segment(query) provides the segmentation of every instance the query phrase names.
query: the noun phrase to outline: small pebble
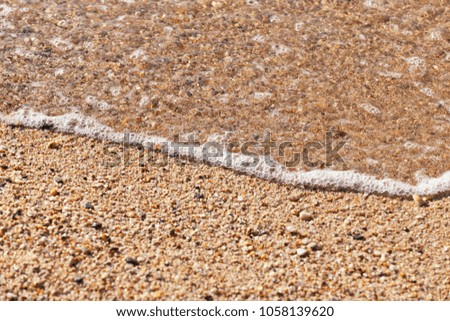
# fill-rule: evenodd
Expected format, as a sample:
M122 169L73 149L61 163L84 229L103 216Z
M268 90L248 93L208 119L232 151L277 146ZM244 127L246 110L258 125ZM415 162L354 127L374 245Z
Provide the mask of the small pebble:
M309 253L306 249L302 248L298 248L300 249L297 249L297 255L303 258L308 256L309 254Z
M58 177L57 177L54 179L55 183L59 184L63 184L64 183L62 178Z
M223 3L219 1L212 1L211 6L214 8L219 9L223 7Z
M373 255L377 257L381 257L382 253L380 251L376 250L374 250L373 253Z
M19 216L21 216L23 213L21 209L16 210L12 215L12 218L15 219Z
M311 242L306 246L313 251L317 251L321 249L320 248L317 244L318 243L312 242Z
M427 205L428 204L427 199L419 195L415 194L413 196L414 203L415 202L418 207L423 207Z
M300 213L300 219L302 219L304 221L309 221L313 219L313 215L309 212L306 212L304 211Z
M119 252L119 248L117 247L111 247L109 250L109 254L112 255Z
M311 241L307 238L303 238L301 241L302 244L305 245L309 244L310 242Z
M60 145L56 142L53 141L51 142L46 146L50 149L59 149L60 147Z
M289 233L295 235L293 234L298 234L298 231L294 226L290 225L288 226L286 226L286 231L289 232Z
M352 238L355 240L360 241L364 241L365 239L365 237L363 235L359 234L355 234L351 236L353 237Z
M88 209L93 210L94 208L95 207L91 204L93 203L88 202L85 204L85 208Z
M303 194L304 193L299 192L295 192L291 194L288 198L289 200L293 202L297 202L302 198Z
M81 252L86 255L88 256L92 255L92 251L89 248L85 246L84 246L82 247L81 248Z
M138 266L139 264L139 262L135 259L131 257L130 257L126 259L126 263L130 264L134 266Z
M7 293L6 296L7 299L11 301L16 301L18 300L18 296L15 294L11 293Z
M100 230L102 228L102 224L98 222L93 222L95 223L92 223L91 227L97 230Z
M50 195L55 196L59 194L58 190L57 189L53 189L50 191Z
M80 261L80 259L75 257L73 257L69 262L69 266L71 267L75 267Z
M79 276L78 276L74 278L74 282L78 284L83 284L84 280L83 277Z

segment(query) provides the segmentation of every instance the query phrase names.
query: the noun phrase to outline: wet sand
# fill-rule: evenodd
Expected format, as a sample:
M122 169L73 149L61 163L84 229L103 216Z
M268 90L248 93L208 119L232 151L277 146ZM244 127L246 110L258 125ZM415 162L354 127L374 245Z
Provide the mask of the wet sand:
M398 199L371 195L303 190L237 174L229 170L171 158L166 166L138 165L138 149L130 149L128 166L105 167L105 144L100 141L47 131L0 125L0 289L0 300L308 300L449 300L450 286L449 198L430 201L420 208L412 199ZM163 156L158 153L155 159L160 165Z
M450 24L450 11L447 1L389 1L374 0L325 2L309 1L204 0L190 1L99 1L81 0L75 3L6 1L1 7L0 43L2 47L0 65L0 111L6 114L29 108L51 115L60 115L75 111L94 118L120 132L136 132L173 139L178 134L195 134L198 140L260 144L268 132L275 143L289 142L293 145L281 156L276 152L271 156L283 163L293 161L293 153L301 153L310 142L325 144L326 132L331 133L336 144L343 139L347 141L340 154L345 162L324 162L324 148L311 154L315 166L302 161L291 169L330 168L340 170L350 169L380 178L389 177L413 184L426 176L437 177L449 170L450 156L448 133L450 129Z

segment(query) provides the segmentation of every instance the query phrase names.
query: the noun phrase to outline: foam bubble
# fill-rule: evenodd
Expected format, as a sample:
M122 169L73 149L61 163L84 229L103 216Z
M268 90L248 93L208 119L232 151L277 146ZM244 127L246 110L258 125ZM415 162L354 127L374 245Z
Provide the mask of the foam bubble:
M367 103L362 103L364 104L360 104L360 107L366 111L367 112L371 114L372 114L376 115L381 113L381 111L376 107L371 104Z
M255 99L261 100L269 98L273 95L272 94L268 92L255 92L253 95Z
M300 31L303 27L304 23L302 22L299 22L295 23L294 27L295 31Z
M434 97L435 95L434 91L432 89L425 87L421 88L420 87L420 92L421 92L427 96L430 97Z
M10 22L5 20L1 21L0 22L0 30L6 30L10 29L14 30L15 29L14 25Z
M277 23L281 21L280 17L276 15L272 15L271 17L270 15L269 21L272 23Z
M55 76L59 76L64 74L64 68L57 68L54 73Z
M223 94L224 95L220 95L218 98L218 101L224 104L228 103L229 99L228 98L228 94Z
M54 37L50 42L51 44L61 50L67 51L72 49L73 48L73 44L67 40L63 39L59 37Z
M411 57L407 58L404 58L404 59L407 63L409 66L409 71L412 72L416 71L417 70L421 70L426 69L425 61L423 58L419 57Z
M26 51L19 47L17 47L16 49L15 47L14 53L19 56L27 58L33 58L33 56L34 56L32 52Z
M131 59L144 59L146 58L145 51L141 48L134 50L133 52L130 56Z
M252 40L257 42L261 43L265 42L265 38L264 37L260 35L257 35L253 37Z
M15 10L13 8L8 6L5 4L0 4L0 17L5 17L10 14L10 13Z
M442 41L443 39L442 32L439 30L433 30L429 32L426 38L429 40L436 41Z
M65 96L61 93L58 92L57 95L60 99L59 100L59 104L62 105L66 105L68 104L70 100L69 98Z
M142 144L147 147L149 143L168 144L167 154L174 156L189 156L198 161L206 161L212 165L231 168L239 172L266 179L303 187L317 187L327 189L349 190L367 193L376 193L397 196L403 196L415 194L422 195L436 195L450 191L450 170L437 178L424 178L416 185L412 185L388 178L378 179L372 176L351 171L338 171L327 169L320 169L308 171L288 171L281 165L272 160L272 167L266 162L260 162L254 167L249 167L248 163L253 161L249 157L238 153L225 152L224 157L205 158L203 151L205 144L188 149L186 144L180 143L169 144L168 140L158 136L149 136L133 133L128 136L127 142L131 144ZM123 142L123 133L116 132L111 128L100 123L96 119L85 116L78 112L73 112L59 116L48 116L28 108L24 108L16 112L8 115L0 113L0 120L8 124L21 125L38 128L49 125L57 131L73 133L90 137L119 143ZM221 140L219 136L215 137L211 136L214 141Z
M148 105L150 102L150 100L148 96L143 96L140 101L139 104L139 105L141 108Z
M286 53L289 52L289 48L287 46L280 44L273 44L271 47L272 51L277 55L281 55Z
M416 143L414 142L408 141L404 143L403 146L408 149L419 149L423 151L424 152L430 152L436 150L436 148L430 146L422 145Z
M446 52L446 57L445 55L444 61L449 62L450 60L450 52Z
M169 34L173 32L174 28L170 26L165 26L164 29L165 32Z
M100 100L93 96L88 96L85 98L85 102L89 105L98 109L102 110L106 110L110 108L110 105L106 101Z
M363 4L364 4L365 7L370 8L377 8L381 7L381 1L377 0L364 0Z
M403 75L402 73L389 71L381 71L377 73L383 77L389 78L393 78L397 79L402 77Z
M259 1L255 0L246 0L246 4L252 6L254 6L259 5Z

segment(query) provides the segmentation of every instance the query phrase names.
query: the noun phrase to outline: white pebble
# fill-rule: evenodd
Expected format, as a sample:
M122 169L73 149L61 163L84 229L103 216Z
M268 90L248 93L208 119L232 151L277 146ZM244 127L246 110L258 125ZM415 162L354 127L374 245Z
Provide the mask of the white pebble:
M313 215L309 212L304 212L304 211L300 213L300 219L301 219L305 221L309 221L313 219Z
M286 231L292 234L297 234L298 232L296 228L294 226L290 225L288 226L286 226Z
M307 250L303 248L299 248L298 250L297 248L297 255L298 255L303 258L304 257L308 256L308 252Z

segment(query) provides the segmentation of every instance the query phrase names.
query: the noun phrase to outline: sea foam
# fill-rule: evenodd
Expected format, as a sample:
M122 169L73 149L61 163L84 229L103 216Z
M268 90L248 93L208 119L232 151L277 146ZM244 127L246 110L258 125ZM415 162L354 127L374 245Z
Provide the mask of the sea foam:
M254 167L248 167L249 157L239 153L228 153L221 157L205 158L203 151L204 145L212 142L217 143L217 139L187 150L187 144L171 142L162 137L145 135L137 133L128 133L126 141L124 133L118 132L111 128L100 123L94 118L85 116L79 112L73 112L58 116L48 116L28 108L24 108L16 112L8 115L0 112L0 120L10 125L21 125L34 128L50 127L57 131L76 134L102 140L118 143L140 144L147 147L153 144L167 144L168 148L166 152L171 156L181 156L190 157L199 162L205 161L212 165L230 168L239 172L255 176L263 179L276 181L301 187L337 190L346 190L358 192L380 194L394 196L406 196L415 194L422 195L437 195L450 192L450 170L437 178L423 178L416 186L389 178L379 179L373 176L352 171L341 171L326 169L319 169L307 171L289 171L271 159L272 167L263 162Z

